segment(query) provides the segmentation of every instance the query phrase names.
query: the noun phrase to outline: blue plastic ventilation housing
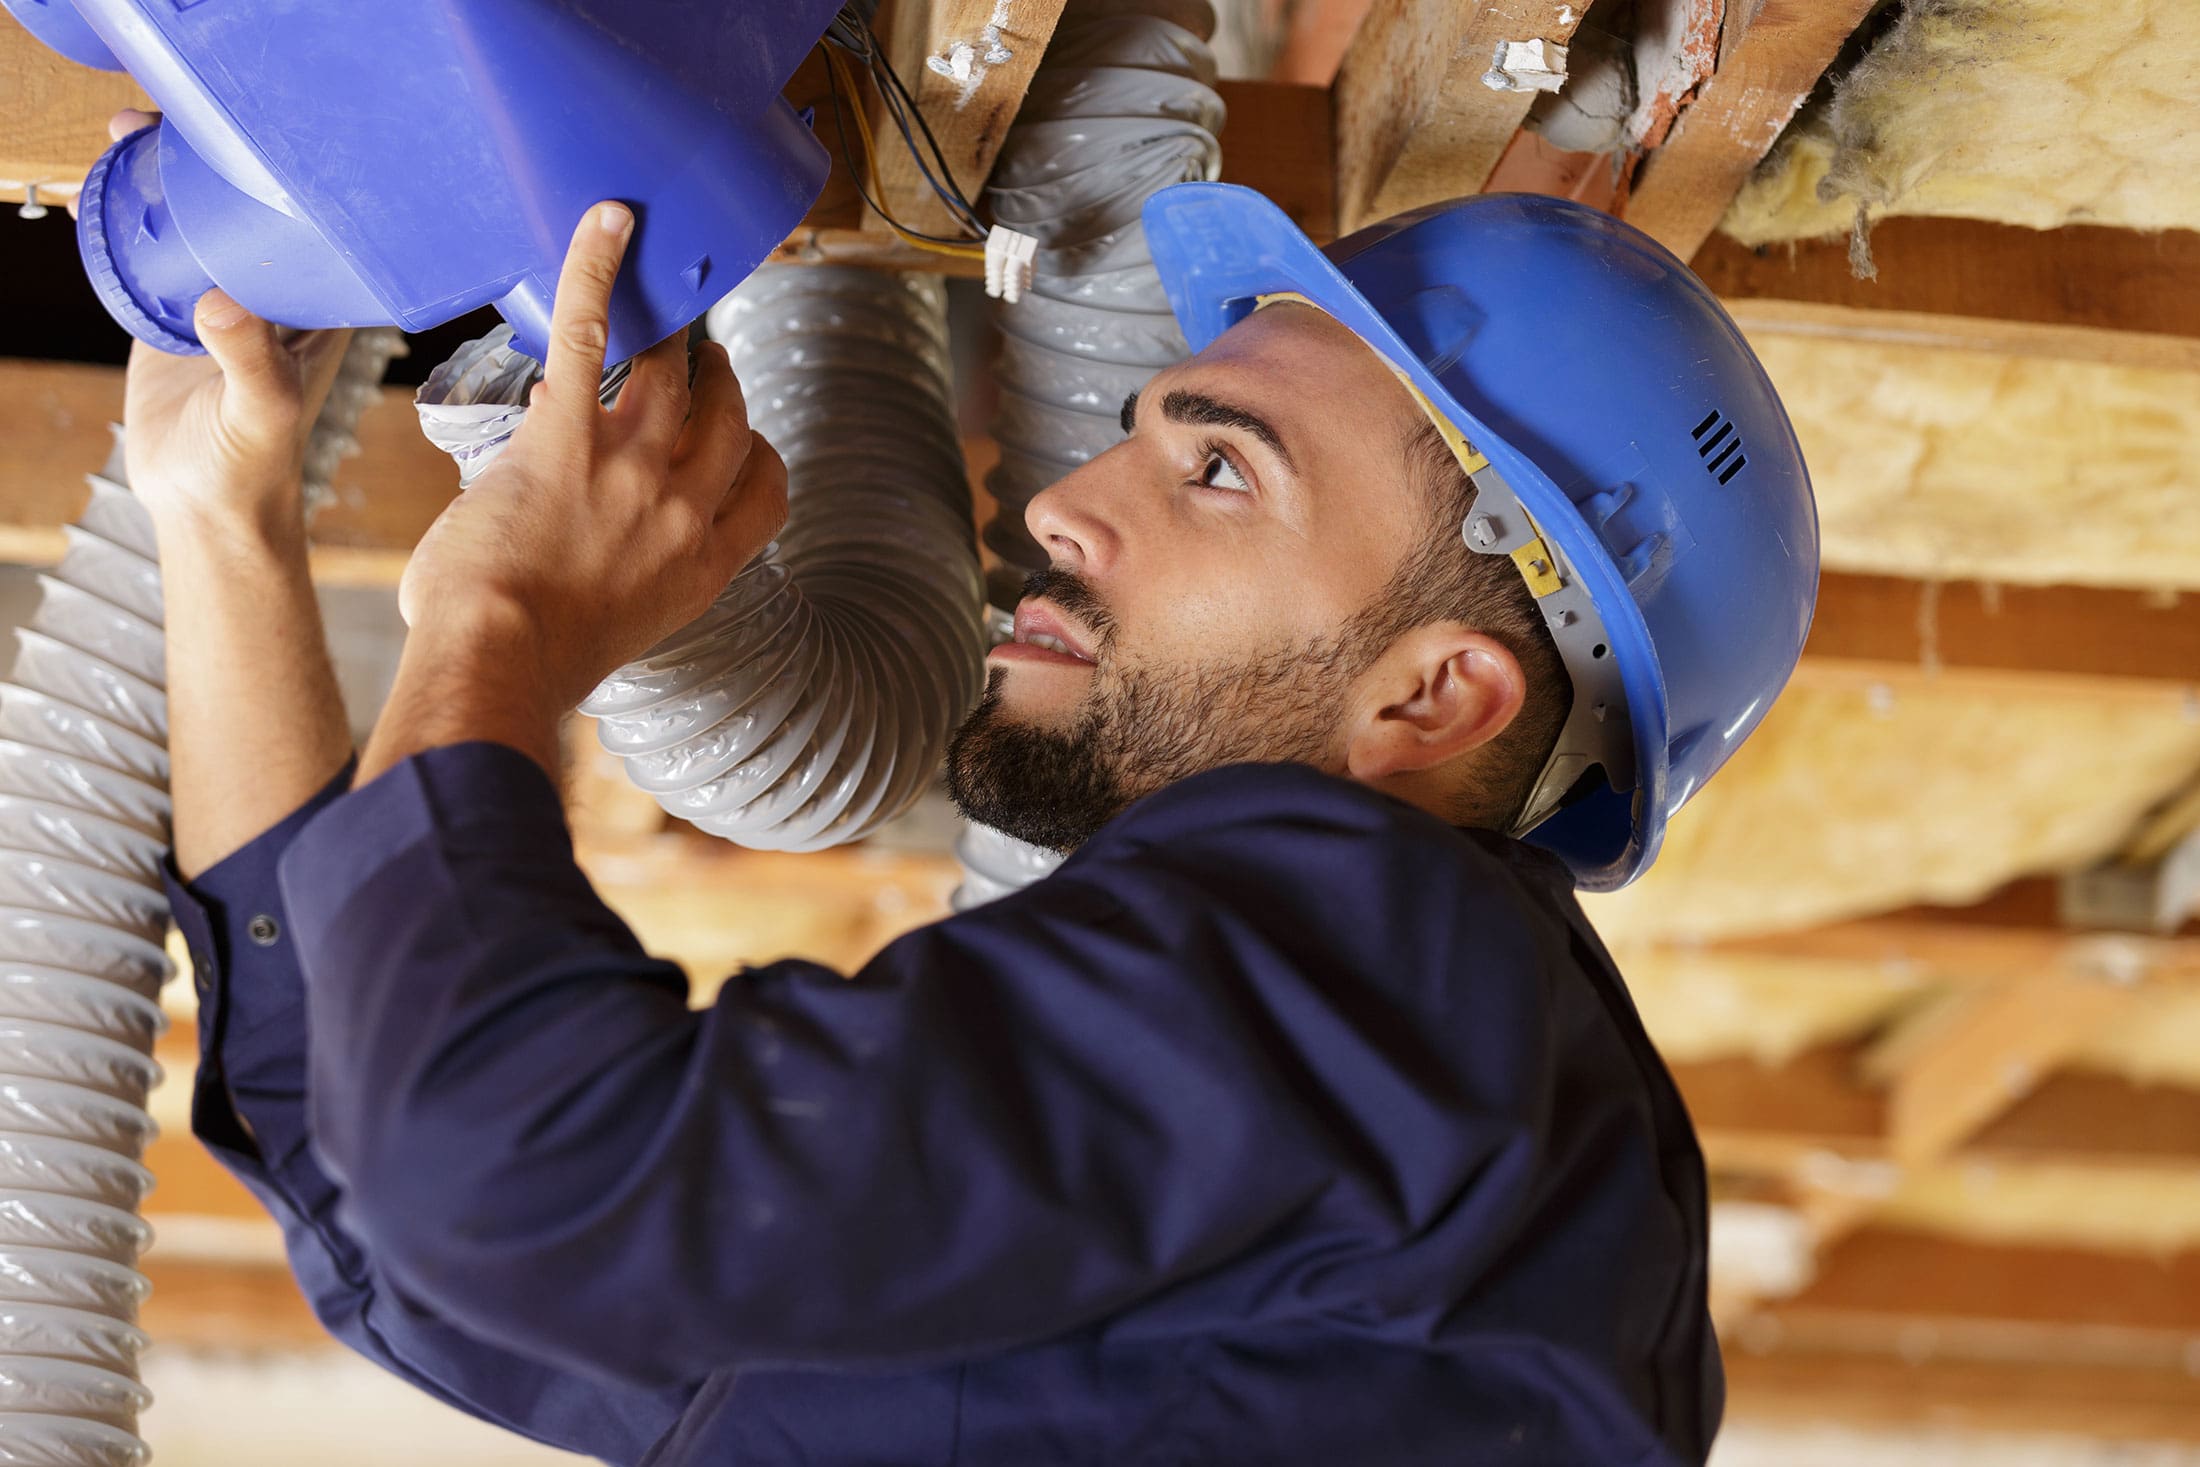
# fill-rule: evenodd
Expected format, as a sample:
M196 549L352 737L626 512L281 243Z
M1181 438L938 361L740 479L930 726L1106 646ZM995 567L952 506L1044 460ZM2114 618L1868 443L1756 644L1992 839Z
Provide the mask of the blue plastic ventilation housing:
M780 92L842 0L347 0L4 0L11 12L46 43L82 62L128 69L164 111L164 123L119 142L90 173L80 207L79 238L88 271L113 316L137 338L170 351L196 350L191 314L198 295L217 284L254 313L290 327L435 326L488 303L498 306L524 350L542 356L559 268L573 227L589 204L611 197L634 206L640 223L611 311L610 358L620 361L686 325L740 281L792 231L824 186L829 157Z

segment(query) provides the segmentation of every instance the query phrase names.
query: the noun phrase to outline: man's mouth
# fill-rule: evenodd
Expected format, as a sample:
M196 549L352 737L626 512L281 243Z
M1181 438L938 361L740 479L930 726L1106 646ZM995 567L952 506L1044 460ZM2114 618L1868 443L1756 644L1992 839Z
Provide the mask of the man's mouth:
M1014 621L1013 641L994 648L994 654L1007 660L1058 661L1090 666L1095 663L1080 634L1059 614L1041 601L1025 601L1018 606Z

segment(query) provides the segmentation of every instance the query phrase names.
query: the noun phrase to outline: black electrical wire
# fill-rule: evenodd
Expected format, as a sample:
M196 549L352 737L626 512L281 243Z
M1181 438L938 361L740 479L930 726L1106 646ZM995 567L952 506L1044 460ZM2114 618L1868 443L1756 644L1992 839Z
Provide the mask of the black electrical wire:
M904 225L871 196L865 181L867 171L857 164L850 150L848 141L851 125L843 109L843 101L836 68L828 62L826 70L836 129L839 135L842 157L861 200L867 207L898 230L915 238L931 243L947 245L963 245L971 241L927 234ZM848 106L860 105L860 99L848 99Z
M953 178L952 169L920 108L871 35L874 81L894 118L907 146L916 154L916 143L910 134L907 116L913 115L946 186L924 169L922 156L917 157L921 169L952 212L959 214L965 223L983 236L985 229L969 199Z
M822 38L862 63L869 73L884 109L925 182L946 209L976 239L986 238L987 229L972 203L953 178L952 170L920 107L887 59L871 24L878 0L851 0L837 14ZM916 140L920 132L930 152L930 162ZM853 96L846 101L850 107L861 105L861 99ZM846 119L836 112L836 119L845 129Z

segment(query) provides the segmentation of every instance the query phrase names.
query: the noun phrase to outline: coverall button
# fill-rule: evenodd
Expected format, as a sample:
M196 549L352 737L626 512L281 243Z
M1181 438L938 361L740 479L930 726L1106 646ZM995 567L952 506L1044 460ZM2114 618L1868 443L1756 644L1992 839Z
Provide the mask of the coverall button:
M280 926L270 915L262 914L252 918L247 928L248 934L255 944L262 947L272 946L280 937Z

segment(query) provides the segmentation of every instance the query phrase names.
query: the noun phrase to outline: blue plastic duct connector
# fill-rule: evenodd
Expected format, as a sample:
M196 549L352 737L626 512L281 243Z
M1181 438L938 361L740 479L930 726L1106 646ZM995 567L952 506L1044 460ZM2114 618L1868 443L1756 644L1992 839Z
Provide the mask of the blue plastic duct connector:
M197 296L217 284L258 316L292 327L395 325L420 330L494 303L529 353L543 355L559 269L572 229L590 203L612 197L634 206L640 224L612 306L609 356L620 361L686 325L740 281L796 227L828 176L828 154L780 92L843 0L155 0L4 0L10 11L47 44L81 62L128 70L163 109L164 122L115 144L86 179L78 230L86 268L109 310L135 337L169 351L198 351L191 319Z

